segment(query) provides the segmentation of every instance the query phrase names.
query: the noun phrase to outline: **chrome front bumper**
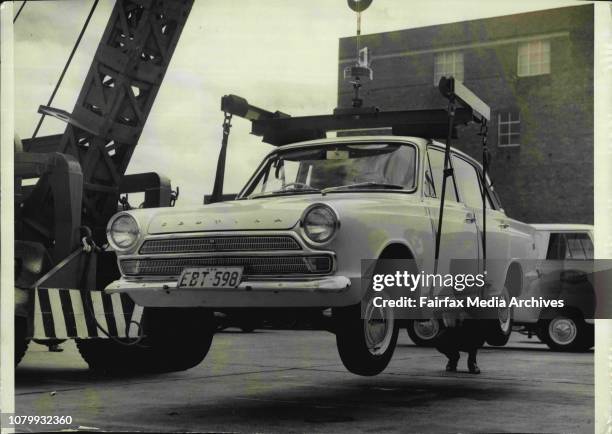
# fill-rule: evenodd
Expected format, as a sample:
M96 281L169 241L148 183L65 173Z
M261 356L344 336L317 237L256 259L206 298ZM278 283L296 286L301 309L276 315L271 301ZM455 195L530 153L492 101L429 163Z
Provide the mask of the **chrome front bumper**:
M107 286L105 290L108 294L119 292L154 291L168 292L173 291L222 292L222 293L255 291L260 292L321 292L325 293L336 292L342 292L348 289L351 285L351 281L347 277L341 276L331 276L314 279L302 280L259 280L242 282L237 288L208 288L190 289L177 287L177 281L149 281L145 282L120 279Z
M236 288L177 288L177 281L139 281L122 279L114 282L106 287L105 292L109 294L116 293L127 293L137 304L147 307L210 307L219 308L242 307L328 307L349 305L360 302L360 278L350 279L344 276L325 276L327 277L290 280L276 280L278 279L244 281Z

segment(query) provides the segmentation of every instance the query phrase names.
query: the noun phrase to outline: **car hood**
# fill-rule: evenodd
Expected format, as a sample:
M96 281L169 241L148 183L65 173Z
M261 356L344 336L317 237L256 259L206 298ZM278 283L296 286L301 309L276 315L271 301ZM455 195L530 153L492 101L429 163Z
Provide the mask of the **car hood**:
M355 193L336 193L323 196L319 194L311 194L274 197L231 201L188 208L157 208L149 220L147 230L148 234L156 234L205 231L260 230L285 230L293 228L297 224L305 209L313 203L324 203L332 207L342 216L343 210L348 207L352 208L356 207L362 210L370 209L381 201L382 196L388 196L384 193L362 194ZM386 200L397 200L397 196L392 196Z
M208 231L250 230L283 230L293 228L298 222L305 208L312 202L316 202L316 198L308 196L294 196L290 197L263 198L251 200L241 200L205 205L193 208L161 209L151 218L148 227L148 234Z

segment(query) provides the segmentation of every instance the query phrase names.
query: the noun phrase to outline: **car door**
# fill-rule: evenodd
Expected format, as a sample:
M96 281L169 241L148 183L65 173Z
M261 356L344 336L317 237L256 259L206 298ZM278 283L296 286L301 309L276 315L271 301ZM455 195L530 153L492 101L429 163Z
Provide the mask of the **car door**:
M481 253L481 260L479 266L480 272L485 268L482 259L483 237L486 238L487 269L487 280L494 284L496 288L501 288L504 282L506 269L510 255L513 221L507 217L497 202L492 199L489 189L485 195L486 205L486 225L483 212L482 191L484 187L482 180L482 170L465 157L461 155L454 155L453 159L456 176L463 202L475 215ZM486 226L486 237L484 232Z
M460 201L460 197L454 176L450 176L447 180L445 203L441 235L438 268L438 274L477 273L479 254L478 235L475 216L473 211ZM432 234L435 247L435 238L438 225L438 221L444 162L444 151L434 147L428 147L426 164L424 200L432 223ZM453 259L470 261L456 261L452 264Z

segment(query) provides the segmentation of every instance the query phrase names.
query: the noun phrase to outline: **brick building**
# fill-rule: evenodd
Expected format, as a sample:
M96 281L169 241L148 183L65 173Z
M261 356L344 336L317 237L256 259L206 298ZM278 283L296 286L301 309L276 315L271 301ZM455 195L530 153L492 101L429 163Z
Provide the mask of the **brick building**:
M593 122L593 43L594 14L592 5L584 5L361 36L360 47L368 47L374 72L374 81L364 84L362 95L366 105L376 105L382 110L430 108L446 108L446 103L435 86L442 75L453 75L490 105L493 112L488 134L492 158L491 176L508 216L527 222L593 223ZM343 68L355 62L356 37L340 39L338 106L347 107L351 104L352 90L350 84L343 80ZM459 131L460 138L453 145L481 161L481 146L476 127L466 127Z

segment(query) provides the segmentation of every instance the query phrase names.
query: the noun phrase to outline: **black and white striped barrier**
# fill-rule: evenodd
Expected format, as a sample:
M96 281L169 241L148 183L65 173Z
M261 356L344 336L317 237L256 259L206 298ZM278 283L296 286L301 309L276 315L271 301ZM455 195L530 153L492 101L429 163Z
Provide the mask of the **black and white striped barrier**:
M126 294L106 294L102 291L90 291L71 289L38 288L35 292L33 339L45 339L54 338L58 339L77 338L108 338L97 326L96 323L112 336L120 338L137 338L140 332L139 327L142 317L143 307L135 304Z

